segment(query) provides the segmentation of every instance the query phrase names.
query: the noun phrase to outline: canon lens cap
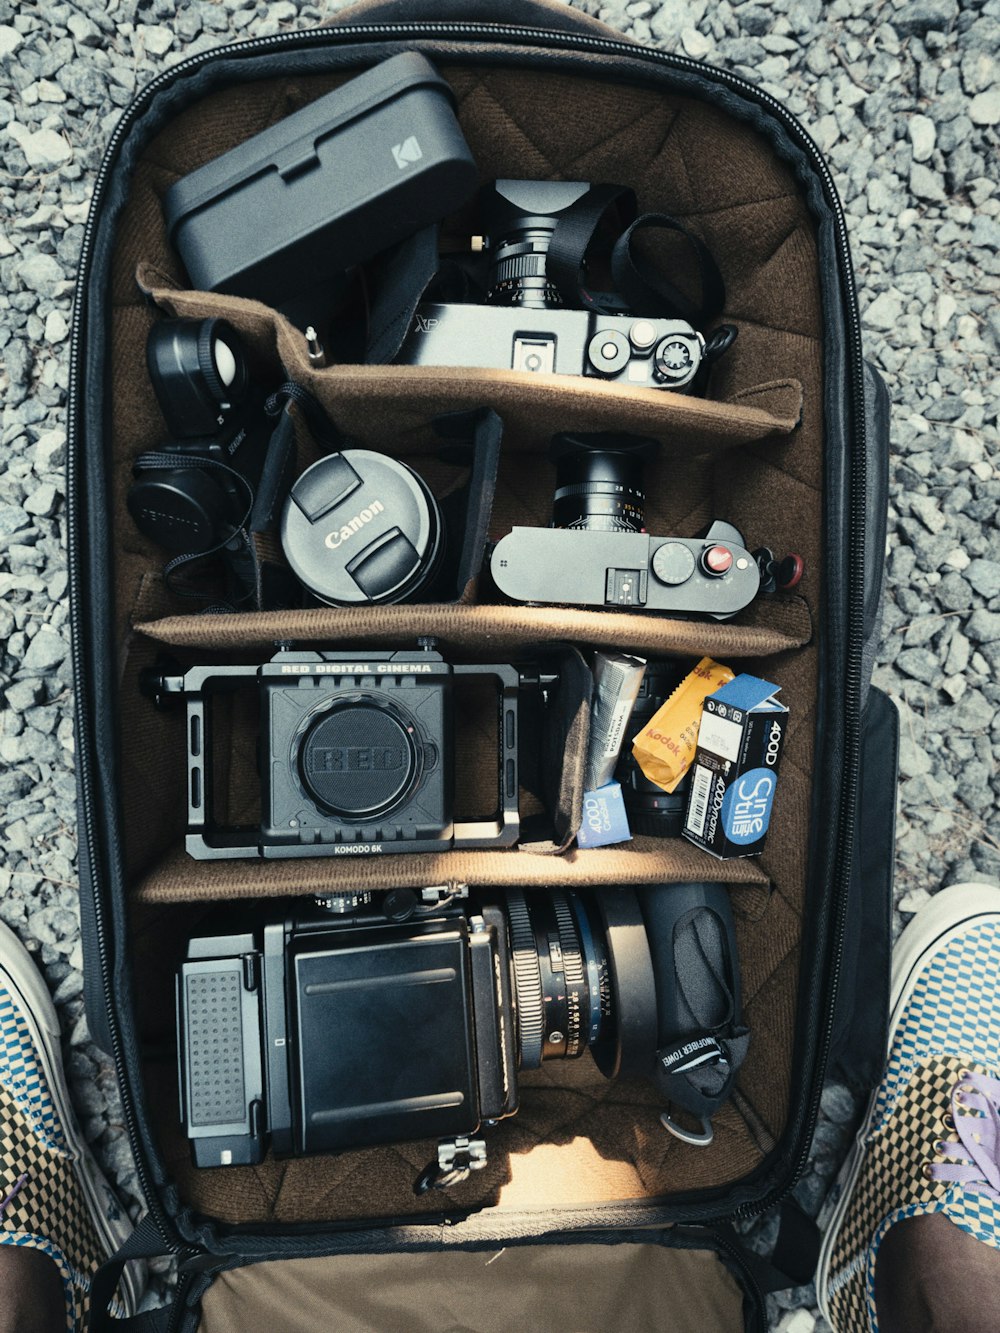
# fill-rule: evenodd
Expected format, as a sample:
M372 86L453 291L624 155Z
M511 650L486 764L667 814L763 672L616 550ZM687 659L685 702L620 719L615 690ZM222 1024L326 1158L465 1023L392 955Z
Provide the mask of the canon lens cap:
M364 449L350 449L324 457L305 471L294 484L286 502L281 527L282 547L293 572L317 599L327 604L346 606L400 602L414 595L432 579L439 565L445 541L438 503L424 481L407 465L388 456Z

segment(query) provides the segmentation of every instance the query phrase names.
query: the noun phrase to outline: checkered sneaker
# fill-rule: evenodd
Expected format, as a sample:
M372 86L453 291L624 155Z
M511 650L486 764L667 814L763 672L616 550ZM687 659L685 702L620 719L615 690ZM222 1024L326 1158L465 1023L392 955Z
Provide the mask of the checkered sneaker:
M61 1121L58 1102L46 1073L45 1057L33 1040L27 1012L28 1001L14 989L0 955L0 1244L36 1248L51 1257L61 1273L66 1299L66 1328L71 1331L86 1327L90 1281L95 1269L106 1259L118 1233L127 1227L127 1218L86 1149L74 1145L75 1132ZM4 942L9 953L9 936Z
M1000 951L1000 916L981 916L953 935L927 959L900 1014L890 1050L886 1074L875 1095L861 1143L861 1163L831 1244L824 1291L826 1311L837 1333L857 1333L878 1327L874 1297L876 1256L883 1237L898 1220L940 1212L969 1235L1000 1249L1000 1194L993 1187L994 1165L974 1161L981 1136L971 1118L984 1126L998 1110L979 1089L993 1090L1000 1049L1000 999L996 985Z

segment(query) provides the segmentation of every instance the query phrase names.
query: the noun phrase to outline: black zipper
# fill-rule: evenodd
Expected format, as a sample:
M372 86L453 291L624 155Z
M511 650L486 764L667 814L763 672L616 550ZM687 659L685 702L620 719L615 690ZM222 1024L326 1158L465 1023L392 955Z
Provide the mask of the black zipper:
M575 51L592 51L687 72L727 87L767 109L814 166L835 221L835 245L848 325L849 372L853 401L853 451L850 472L848 631L845 694L844 770L838 842L838 893L835 901L833 966L827 984L829 1016L821 1034L818 1068L826 1065L833 1033L833 1010L839 978L854 832L861 736L861 657L864 609L864 532L866 461L863 362L860 320L844 212L829 168L810 136L779 101L741 77L681 56L614 39L493 24L379 24L282 33L217 48L179 62L150 82L129 106L114 129L97 176L81 249L77 299L73 314L68 395L68 474L72 484L77 472L78 385L87 272L103 193L118 147L138 116L169 83L215 59L381 38L483 40ZM91 873L95 885L105 881L94 835L94 736L90 702L80 684L86 677L79 608L81 599L79 486L68 485L70 619L74 678L78 685L79 788ZM164 1237L165 1252L176 1254L183 1248L152 1184L142 1146L131 1088L122 1082L121 1097L140 1184L152 1217ZM787 1182L756 1203L741 1205L727 1216L748 1217L772 1207L795 1183L807 1160L811 1132L818 1114L821 1086L815 1079L800 1149ZM107 931L101 899L95 894L95 933L116 1067L124 1068L121 1037L113 1001Z

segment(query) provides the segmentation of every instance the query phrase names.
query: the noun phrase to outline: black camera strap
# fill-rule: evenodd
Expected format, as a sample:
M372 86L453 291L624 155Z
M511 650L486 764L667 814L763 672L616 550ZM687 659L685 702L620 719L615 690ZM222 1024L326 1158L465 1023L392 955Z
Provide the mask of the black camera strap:
M386 364L395 360L412 322L417 306L439 269L439 227L434 223L409 237L382 255L381 276L371 302L368 337L365 358L365 364Z
M647 213L635 218L636 202L633 190L615 185L595 185L560 215L551 239L546 262L546 274L568 306L618 314L621 308L605 301L582 284L583 263L594 242L601 222L613 207L632 220L610 248L610 267L616 295L631 314L682 319L699 329L717 318L725 306L725 286L720 270L706 244L678 220L662 213ZM632 241L637 232L653 228L679 233L689 244L697 262L701 296L700 303L694 301L634 252Z
M318 399L305 387L293 381L286 381L266 399L265 410L269 416L278 417L293 405L298 407L315 442L330 453L340 452L345 444L344 438Z

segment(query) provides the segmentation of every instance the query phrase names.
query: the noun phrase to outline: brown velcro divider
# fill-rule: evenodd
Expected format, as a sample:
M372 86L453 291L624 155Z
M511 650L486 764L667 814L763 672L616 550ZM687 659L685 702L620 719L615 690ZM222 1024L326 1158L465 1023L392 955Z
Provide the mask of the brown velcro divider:
M548 607L527 608L502 605L399 605L370 608L317 608L204 616L170 616L134 626L139 632L168 646L216 651L272 651L278 641L340 643L399 646L422 636L432 636L453 649L474 650L479 658L524 650L527 645L565 640L592 645L664 654L743 658L765 656L808 644L813 628L806 603L793 597L762 600L742 615L739 623L681 621L659 616Z
M419 888L429 884L486 886L516 885L529 887L599 885L608 886L707 880L753 886L766 897L768 880L758 862L748 859L718 861L684 840L637 837L626 847L575 849L560 856L538 854L526 848L493 851L463 850L368 857L342 857L264 860L195 861L180 846L166 855L135 886L132 897L147 903L201 902L329 893L348 888L375 891L399 887Z
M140 264L136 280L162 309L175 316L228 318L259 353L278 357L289 376L310 389L333 415L341 432L364 438L371 429L372 414L422 422L445 413L490 407L503 417L507 439L546 438L563 430L632 432L662 438L666 448L707 455L795 430L801 417L804 390L798 378L780 378L737 390L725 401L609 382L593 377L537 374L506 369L390 365L337 365L318 370L309 363L304 337L285 317L259 302L223 294L183 290L162 285L163 275Z

